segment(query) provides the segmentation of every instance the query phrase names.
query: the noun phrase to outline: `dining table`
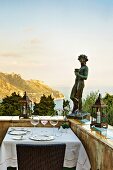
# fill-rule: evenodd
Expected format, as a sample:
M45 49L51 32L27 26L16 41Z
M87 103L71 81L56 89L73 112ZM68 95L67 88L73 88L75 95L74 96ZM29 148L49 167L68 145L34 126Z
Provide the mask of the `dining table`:
M47 144L64 143L66 144L66 148L65 153L64 162L63 166L69 168L77 167L76 168L76 170L90 170L91 167L89 159L85 149L82 143L72 130L69 128L65 130L61 128L54 128L54 132L53 129L53 127L9 127L5 136L0 147L0 170L7 170L7 167L17 167L17 159L16 144L34 144L32 145L41 144Z

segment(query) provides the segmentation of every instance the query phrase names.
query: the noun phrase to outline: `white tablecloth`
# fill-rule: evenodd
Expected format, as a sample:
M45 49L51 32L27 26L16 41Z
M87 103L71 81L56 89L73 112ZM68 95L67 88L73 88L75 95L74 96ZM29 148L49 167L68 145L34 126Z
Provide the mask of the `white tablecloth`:
M7 170L7 167L11 166L13 167L17 167L17 162L16 145L18 143L27 144L52 143L66 143L66 149L64 163L64 167L68 167L70 168L76 166L76 170L90 170L90 163L86 152L81 142L78 138L72 131L73 130L69 129L68 128L67 133L61 133L61 136L58 132L57 134L58 129L56 127L55 129L55 133L58 135L56 135L54 140L48 141L34 141L29 139L29 138L31 135L31 133L27 133L27 135L24 135L23 139L21 140L15 140L13 139L15 135L11 135L7 133L4 139L0 148L0 170ZM41 127L33 128L29 127L27 129L32 131L34 135L39 135L43 133L45 134L45 133L50 135L53 133L53 129L51 128L39 128ZM7 130L9 131L12 129L10 128ZM16 127L15 129L17 129Z

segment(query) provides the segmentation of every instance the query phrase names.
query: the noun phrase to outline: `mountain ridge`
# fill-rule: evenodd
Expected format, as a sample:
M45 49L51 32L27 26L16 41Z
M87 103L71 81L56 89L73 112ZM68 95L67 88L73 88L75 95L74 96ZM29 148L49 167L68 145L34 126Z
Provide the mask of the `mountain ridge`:
M7 73L0 72L0 97L1 99L7 96L9 96L14 92L18 93L22 96L26 90L27 94L31 100L35 102L39 102L40 100L40 98L43 94L47 96L50 95L55 99L62 98L64 98L64 96L60 91L53 89L49 86L44 83L43 81L30 79L31 80L24 80L21 76L20 74L12 73L11 74Z

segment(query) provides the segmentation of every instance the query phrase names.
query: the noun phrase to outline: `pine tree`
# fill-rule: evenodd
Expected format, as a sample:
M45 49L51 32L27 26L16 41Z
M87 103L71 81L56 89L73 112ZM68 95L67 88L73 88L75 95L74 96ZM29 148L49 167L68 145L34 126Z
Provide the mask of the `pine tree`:
M46 116L49 115L49 116L53 114L54 114L55 110L54 109L55 105L54 100L51 96L50 94L47 98L45 95L43 95L40 100L40 103L35 103L34 106L34 113L33 114L42 116Z
M2 103L0 105L0 115L7 116L16 115L20 115L20 105L19 100L20 102L21 97L18 93L17 95L15 91L14 93L11 94L11 96L7 96L4 98L3 99Z

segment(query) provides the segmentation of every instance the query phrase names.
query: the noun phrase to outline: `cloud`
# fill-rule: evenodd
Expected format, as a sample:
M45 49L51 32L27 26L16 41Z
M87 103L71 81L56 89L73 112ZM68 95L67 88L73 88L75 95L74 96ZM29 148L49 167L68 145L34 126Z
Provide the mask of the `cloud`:
M33 28L31 27L27 27L29 28L25 28L23 31L26 33L33 32Z
M34 47L35 48L39 47L37 48L40 48L41 41L37 38L31 38L33 39L29 39L23 42L23 48L26 49L32 49Z
M34 38L30 40L30 44L34 45L39 44L40 44L41 41L37 38Z
M27 59L27 61L25 57L24 58L15 60L12 58L13 59L8 58L6 62L6 59L5 59L0 62L0 66L6 66L11 67L16 66L17 69L17 67L24 68L29 68L27 69L32 68L32 69L35 68L43 68L47 67L47 63L45 63L35 60L31 60Z
M18 64L19 63L15 63L19 66L18 67L31 69L38 68L36 69L41 68L45 68L46 66L46 64L44 63L40 63L32 61L29 61L25 62L27 61L22 62L22 61ZM14 64L14 63L13 62L13 64Z
M19 58L23 56L19 54L14 52L1 52L0 55L0 57L4 57L8 58L6 57L13 58Z

